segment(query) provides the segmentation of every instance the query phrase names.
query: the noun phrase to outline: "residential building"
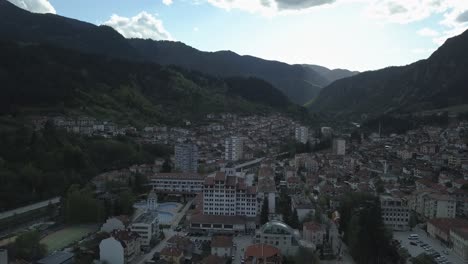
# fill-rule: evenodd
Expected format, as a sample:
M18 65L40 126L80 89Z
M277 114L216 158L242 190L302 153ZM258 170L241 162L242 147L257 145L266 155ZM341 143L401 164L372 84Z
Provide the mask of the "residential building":
M309 134L308 128L304 126L300 126L295 129L295 137L296 141L300 142L301 143L305 144L308 142Z
M409 228L410 211L407 200L403 198L395 197L388 195L380 195L381 210L382 218L385 225L397 231L401 231L408 230Z
M0 249L0 264L8 264L8 253L7 249Z
M426 199L424 205L424 216L429 219L436 218L455 218L456 214L456 200L448 195L436 194L433 193L428 195Z
M156 193L177 194L195 195L198 193L202 192L203 186L205 179L203 175L196 173L157 173L150 178L150 184L152 188Z
M303 221L309 214L313 214L315 212L315 208L314 204L310 201L309 197L308 197L301 194L300 195L296 195L292 196L291 200L291 204L292 210L296 210L298 215L299 221Z
M450 239L453 245L453 251L461 258L462 258L465 263L468 262L468 227L464 227L466 228L454 228L450 230Z
M276 247L266 244L255 244L247 247L244 254L245 264L282 264L282 256L280 250Z
M230 161L237 161L242 159L243 157L243 138L238 136L232 136L226 139L225 140L225 160Z
M110 237L101 241L99 245L100 253L100 261L115 264L121 264L130 263L135 257L139 256L141 252L140 249L140 238L137 233L124 230L117 230L112 232Z
M254 241L258 244L266 244L271 245L280 249L282 254L287 256L291 256L295 255L300 245L300 234L298 230L293 229L285 223L276 220L272 220L263 225L260 229L256 232Z
M169 263L182 263L181 260L183 259L184 255L183 256L183 251L175 247L171 247L167 246L168 247L163 248L160 253L160 258L168 262Z
M178 249L182 250L185 259L190 260L192 256L194 249L194 243L187 237L176 235L173 236L167 240L167 246L170 247L178 248Z
M468 228L468 220L457 218L435 218L427 221L427 231L430 236L439 240L448 245L451 243L450 238L450 230L457 228Z
M42 259L37 262L39 264L70 264L74 263L74 254L69 252L60 251L55 253L54 253ZM0 258L0 263L9 263L7 262L1 262Z
M198 170L198 162L199 158L198 149L197 145L190 143L185 143L183 144L179 144L175 145L175 170L182 172L192 172L196 173Z
M211 240L211 254L220 257L231 257L233 254L233 238L229 236L213 236Z
M132 222L130 226L130 230L137 233L141 239L141 247L148 247L151 245L151 241L156 238L159 234L159 224L158 213L155 211L146 211L140 215Z
M324 242L324 238L326 234L326 231L324 226L315 222L305 222L303 225L303 233L302 235L303 239L312 243L317 247L318 247L322 246Z
M334 139L333 142L333 154L338 155L343 155L343 157L346 153L346 141L343 139Z

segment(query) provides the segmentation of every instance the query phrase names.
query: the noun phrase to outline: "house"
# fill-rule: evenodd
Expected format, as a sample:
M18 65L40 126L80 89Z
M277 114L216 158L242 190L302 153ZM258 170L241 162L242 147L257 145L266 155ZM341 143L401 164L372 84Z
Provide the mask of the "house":
M302 237L307 241L311 242L317 247L323 245L325 234L326 236L326 231L324 227L320 224L313 222L305 222L303 225L303 232Z
M74 263L74 254L69 252L60 251L55 253L54 253L42 259L37 262L39 264L69 264Z
M257 244L251 245L246 248L244 256L245 264L282 264L282 258L279 248L266 244L262 244Z
M167 240L167 246L170 247L174 247L180 249L183 253L185 257L185 259L191 259L193 251L194 251L194 244L188 237L178 236L180 235L175 235L173 236Z
M110 233L115 230L125 230L129 224L130 222L130 220L128 216L122 215L120 216L116 216L108 218L101 228L101 232L105 232Z
M160 258L170 263L174 263L177 264L181 263L181 260L183 260L183 251L175 247L171 247L167 246L164 248L163 248L160 254Z
M211 242L211 254L220 257L231 257L233 254L233 238L229 236L213 236Z
M141 247L149 247L154 239L158 237L159 233L159 223L158 212L149 210L138 216L132 223L130 227L131 231L138 233L141 238Z
M140 237L137 233L125 230L114 230L109 238L102 240L99 246L100 252L100 261L106 261L107 263L118 264L122 264L129 263L136 257L140 255Z

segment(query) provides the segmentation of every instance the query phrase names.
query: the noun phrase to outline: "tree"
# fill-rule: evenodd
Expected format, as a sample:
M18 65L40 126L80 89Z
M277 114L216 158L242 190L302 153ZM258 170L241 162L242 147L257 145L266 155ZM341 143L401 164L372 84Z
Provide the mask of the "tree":
M34 261L39 259L45 256L47 250L45 245L40 243L40 236L39 232L35 231L29 231L18 236L15 241L14 248L16 253L16 257L21 258L28 261Z
M413 211L411 211L410 214L409 223L409 227L410 225L411 230L416 226L417 222L417 216L415 212Z
M118 198L117 207L115 210L115 214L119 215L121 214L125 215L129 215L133 214L134 208L133 206L135 201L135 197L129 190L120 193Z
M101 204L98 200L94 198L92 189L86 188L82 188L78 185L72 185L69 189L67 193L65 198L64 209L64 216L67 223L79 224L86 223L95 223L99 222L103 220L105 210Z
M269 221L269 208L267 196L266 198L265 196L261 210L261 214L260 218L261 222L262 225Z
M302 247L300 247L294 257L294 263L299 263L318 264L319 262L319 260L317 256L312 250Z
M300 227L300 224L297 210L295 208L292 214L290 219L289 224L292 228L297 229Z
M172 169L170 158L166 158L163 164L162 165L161 172L165 173L169 173L173 170Z
M422 253L416 257L411 259L412 263L415 264L436 264L435 260L430 256L426 254Z

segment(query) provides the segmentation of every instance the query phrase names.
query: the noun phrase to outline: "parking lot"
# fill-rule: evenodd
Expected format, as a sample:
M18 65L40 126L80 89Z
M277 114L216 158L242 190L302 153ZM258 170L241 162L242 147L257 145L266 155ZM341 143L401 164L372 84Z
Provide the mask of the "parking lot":
M447 264L451 263L454 264L460 264L464 263L455 253L448 249L439 241L428 236L425 231L418 228L416 228L412 231L400 232L394 231L393 235L395 239L400 241L402 246L406 248L412 257L416 257L420 254L425 253L429 255L432 253L434 254L436 253L440 254L442 259L436 263ZM416 234L419 236L418 240L412 240L408 239L410 234ZM411 242L412 242L417 245L412 245ZM447 254L443 252L449 253ZM425 248L422 247L425 246Z

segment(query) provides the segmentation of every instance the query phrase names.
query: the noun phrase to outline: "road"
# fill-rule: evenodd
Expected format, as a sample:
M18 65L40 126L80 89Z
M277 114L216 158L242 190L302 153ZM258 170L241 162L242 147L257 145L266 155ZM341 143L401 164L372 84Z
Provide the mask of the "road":
M447 248L439 241L428 236L425 231L419 228L416 228L411 231L400 232L394 231L393 237L401 242L401 245L405 247L408 251L412 257L414 257L422 253L426 253L424 249L418 245L415 246L410 244L411 240L407 239L410 234L419 234L419 240L423 241L429 245L440 254L445 256L448 260L454 264L460 264L464 263L461 258L458 257L454 252L449 249L449 255L442 254L442 251Z

